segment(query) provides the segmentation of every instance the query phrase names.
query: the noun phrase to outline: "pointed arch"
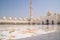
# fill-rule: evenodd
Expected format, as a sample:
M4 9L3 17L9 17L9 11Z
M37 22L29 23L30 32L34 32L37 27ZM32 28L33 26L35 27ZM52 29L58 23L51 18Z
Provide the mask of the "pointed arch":
M44 21L42 21L42 24L44 24Z
M46 22L47 26L49 24L49 20L47 18Z
M52 20L52 26L54 24L54 20Z

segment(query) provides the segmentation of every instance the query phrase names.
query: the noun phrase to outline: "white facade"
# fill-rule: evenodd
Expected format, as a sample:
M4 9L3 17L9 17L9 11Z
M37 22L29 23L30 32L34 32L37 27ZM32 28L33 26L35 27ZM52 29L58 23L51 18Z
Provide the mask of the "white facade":
M46 16L36 17L38 18L32 18L32 23L35 24L35 23L38 24L55 24L59 23L60 25L60 14L55 14L49 11ZM8 22L13 23L25 23L23 22L28 23L30 22L30 17L29 19L25 18L21 18L21 16L19 19L15 17L14 18L13 20L12 17L7 18L10 19L8 20L7 21L6 17L3 17L1 21L0 19L0 23L6 23L4 22L10 23Z
M57 24L58 21L59 23L60 18L59 20L58 15L53 13L53 15L50 11L49 13L48 11L47 16L43 16L39 18L42 19L40 21L41 25L42 23L47 24L47 20L48 20L48 24Z

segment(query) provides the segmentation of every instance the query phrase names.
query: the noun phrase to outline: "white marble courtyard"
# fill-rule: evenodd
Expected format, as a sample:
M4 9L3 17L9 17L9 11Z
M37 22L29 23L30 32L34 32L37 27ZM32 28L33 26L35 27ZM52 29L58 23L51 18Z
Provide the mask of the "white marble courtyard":
M5 40L16 39L20 39L25 38L32 37L45 34L51 33L57 31L56 27L57 29L57 25L51 26L53 25L46 26L48 25L0 25L0 39L4 40L7 39ZM49 27L49 28L48 29L48 27Z

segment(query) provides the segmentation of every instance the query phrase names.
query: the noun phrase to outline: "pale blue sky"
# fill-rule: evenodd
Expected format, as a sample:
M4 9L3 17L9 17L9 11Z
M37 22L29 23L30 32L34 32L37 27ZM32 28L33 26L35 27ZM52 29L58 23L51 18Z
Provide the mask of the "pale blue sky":
M1 19L3 15L4 16L9 17L9 16L13 17L17 16L15 17L29 17L30 9L30 0L0 0L0 17ZM33 8L33 16L36 17L44 15L46 15L48 10L51 10L54 14L56 11L56 13L60 12L60 0L33 0L33 6L32 4Z

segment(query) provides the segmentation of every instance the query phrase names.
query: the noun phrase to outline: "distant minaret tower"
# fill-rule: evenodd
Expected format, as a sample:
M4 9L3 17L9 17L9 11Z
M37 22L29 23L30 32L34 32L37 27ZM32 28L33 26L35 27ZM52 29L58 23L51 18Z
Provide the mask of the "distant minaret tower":
M30 21L32 21L32 0L30 0Z

